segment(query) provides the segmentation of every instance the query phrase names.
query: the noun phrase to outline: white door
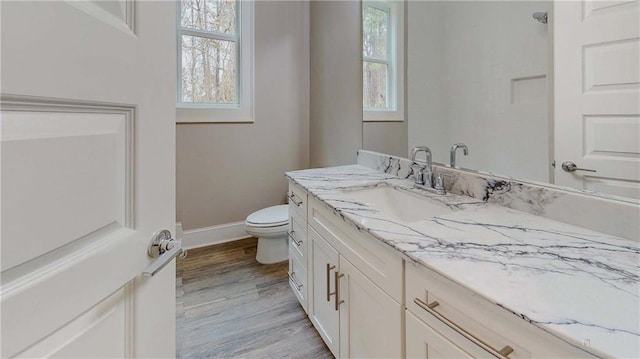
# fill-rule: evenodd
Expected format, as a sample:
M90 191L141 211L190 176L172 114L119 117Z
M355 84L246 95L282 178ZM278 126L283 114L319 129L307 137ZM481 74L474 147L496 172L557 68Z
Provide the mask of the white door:
M410 312L405 310L406 320L406 359L436 359L457 358L461 359L465 358L469 359L475 357L457 346L451 341L423 322Z
M340 274L338 280L339 291L340 333L339 345L341 358L400 358L402 354L402 312L401 305L396 302L342 256L340 256Z
M140 274L153 260L145 253L152 234L159 229L172 229L175 225L175 105L175 2L123 1L105 2L22 1L1 3L2 118L1 155L2 252L1 321L2 357L167 357L175 355L175 267L173 262L149 279Z
M556 162L555 175L556 184L640 199L640 13L638 1L586 1L554 1L553 13L550 17L554 27L554 88L555 158Z
M320 335L333 354L337 357L339 356L339 307L336 306L336 275L339 271L339 253L309 226L308 236L312 246L312 259L313 263L311 269L313 272L312 287L312 294L309 305L309 315L312 322Z

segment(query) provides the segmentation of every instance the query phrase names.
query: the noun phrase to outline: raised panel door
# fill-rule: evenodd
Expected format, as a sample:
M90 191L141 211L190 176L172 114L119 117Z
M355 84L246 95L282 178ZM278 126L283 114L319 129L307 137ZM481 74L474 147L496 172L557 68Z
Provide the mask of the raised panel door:
M407 310L406 313L406 359L429 359L474 358L471 355L455 345L443 336L421 321Z
M311 240L312 246L312 265L310 269L313 272L312 277L312 294L309 305L309 315L312 322L327 345L334 355L338 356L339 352L339 322L340 318L338 309L335 305L336 274L339 270L339 253L332 247L319 235L311 228L309 228L308 235Z
M170 357L175 355L175 267L173 262L151 278L142 276L143 269L153 261L147 254L147 247L155 231L175 227L175 3L122 0L118 1L20 1L0 3L2 81L1 186L2 215L1 357Z
M345 358L400 358L402 354L402 306L377 286L344 257L340 257L340 270L338 278L339 289L337 297L340 310L340 357Z

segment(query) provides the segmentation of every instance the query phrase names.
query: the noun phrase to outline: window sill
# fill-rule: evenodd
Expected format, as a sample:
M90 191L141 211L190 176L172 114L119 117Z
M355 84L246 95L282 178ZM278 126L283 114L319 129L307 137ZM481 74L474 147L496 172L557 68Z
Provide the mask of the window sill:
M371 111L363 110L363 122L404 122L404 115L403 111L393 110L387 110Z
M251 109L241 108L229 108L195 107L177 106L176 111L176 123L253 123L254 121L253 111Z

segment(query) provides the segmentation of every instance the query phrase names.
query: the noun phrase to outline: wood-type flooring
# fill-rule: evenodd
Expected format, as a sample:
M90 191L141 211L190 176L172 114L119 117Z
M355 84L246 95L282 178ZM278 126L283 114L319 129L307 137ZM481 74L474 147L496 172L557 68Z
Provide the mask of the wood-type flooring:
M271 265L262 265L255 261L257 238L243 240L190 250L187 258L177 260L177 320L176 357L181 358L334 358L306 315L289 286L287 274L288 262Z

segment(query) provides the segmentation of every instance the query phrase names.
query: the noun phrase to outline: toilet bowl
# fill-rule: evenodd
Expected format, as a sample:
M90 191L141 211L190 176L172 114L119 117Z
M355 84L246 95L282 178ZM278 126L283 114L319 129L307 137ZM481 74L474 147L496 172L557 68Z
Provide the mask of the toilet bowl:
M251 235L258 238L258 243L256 259L259 263L266 264L278 263L288 259L288 234L289 220L288 205L278 205L259 210L249 215L245 221L246 232Z

